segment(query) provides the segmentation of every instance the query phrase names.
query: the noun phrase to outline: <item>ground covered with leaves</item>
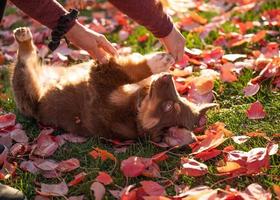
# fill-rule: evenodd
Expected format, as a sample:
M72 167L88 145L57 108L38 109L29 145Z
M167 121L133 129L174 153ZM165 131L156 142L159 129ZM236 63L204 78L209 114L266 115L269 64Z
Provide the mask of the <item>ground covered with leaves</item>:
M67 134L62 130L43 127L34 120L24 117L17 111L8 80L8 68L15 59L17 47L12 35L12 30L17 27L27 26L31 28L40 56L46 63L64 65L81 62L90 58L86 52L69 47L64 43L51 55L46 45L48 41L49 30L28 18L11 5L8 6L0 32L0 80L0 144L5 144L7 148L0 156L0 161L3 165L0 171L0 182L13 186L23 191L29 199L145 199L149 200L186 199L254 199L263 200L280 198L280 157L278 145L280 136L280 60L279 56L280 26L280 2L276 0L259 1L253 0L211 0L209 1L188 1L181 5L173 1L164 1L164 5L186 38L186 49L183 61L173 66L170 70L174 77L177 89L182 96L195 103L217 102L220 106L208 112L206 117L194 131L198 141L189 145L184 145L182 134L177 130L170 139L173 145L151 143L148 137L142 140L121 142L106 140L102 138L82 138ZM115 43L120 54L128 54L132 52L148 53L163 49L160 44L145 28L134 23L105 1L95 3L78 3L81 10L79 20L93 29L106 35L110 41ZM74 1L66 1L65 6L72 7Z

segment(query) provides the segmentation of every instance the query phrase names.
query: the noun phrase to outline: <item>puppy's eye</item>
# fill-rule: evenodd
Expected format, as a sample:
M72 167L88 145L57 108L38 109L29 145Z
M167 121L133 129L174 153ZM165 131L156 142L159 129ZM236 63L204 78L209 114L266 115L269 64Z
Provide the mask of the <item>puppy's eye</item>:
M168 112L172 110L173 108L174 103L171 101L168 101L164 102L163 106L163 110L164 112Z

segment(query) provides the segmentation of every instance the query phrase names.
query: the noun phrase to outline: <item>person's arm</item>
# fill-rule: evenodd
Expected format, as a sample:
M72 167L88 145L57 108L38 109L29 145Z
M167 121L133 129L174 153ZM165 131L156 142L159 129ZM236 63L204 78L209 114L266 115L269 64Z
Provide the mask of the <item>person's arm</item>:
M148 30L152 32L155 37L159 38L164 45L167 51L172 54L173 57L178 61L182 59L184 52L185 39L178 30L173 24L170 18L163 10L162 5L159 0L109 0L114 6L134 20L141 25L145 26Z
M173 27L173 23L171 21L170 17L165 13L164 13L162 5L158 0L109 0L114 6L134 20L141 25L145 26L148 30L152 32L154 36L158 38L162 38L168 35L171 31Z
M57 24L58 19L63 15L67 13L67 12L57 1L53 0L10 0L13 4L21 10L32 18L51 29L55 28ZM70 25L70 26L74 26L74 22Z
M68 26L68 31L65 36L75 45L89 52L90 55L102 63L107 62L106 52L112 55L117 55L117 51L107 39L101 34L95 32L87 28L78 22L73 20ZM25 13L42 24L46 26L51 29L54 29L57 25L59 18L67 13L69 13L55 0L11 0L12 3Z

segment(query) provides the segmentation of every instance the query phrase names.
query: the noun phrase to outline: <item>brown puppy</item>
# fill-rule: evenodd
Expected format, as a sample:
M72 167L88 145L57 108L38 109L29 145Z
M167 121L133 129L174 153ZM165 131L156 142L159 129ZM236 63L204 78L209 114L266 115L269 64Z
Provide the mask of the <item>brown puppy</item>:
M43 66L38 63L38 59L35 47L32 40L32 36L28 28L17 28L14 33L16 39L19 45L18 54L18 59L12 75L12 85L15 98L18 109L24 114L35 118L45 124L60 127L70 132L82 135L115 138L133 139L146 133L151 135L151 138L155 141L159 141L165 129L172 126L179 126L191 130L198 121L201 114L205 113L207 109L214 106L214 104L208 104L200 108L197 107L180 97L176 91L171 75L167 74L151 75L166 71L174 63L174 59L168 54L164 53L157 53L143 56L136 54L130 56L118 58L112 58L108 64L97 64L92 61L72 66L67 68L63 67Z

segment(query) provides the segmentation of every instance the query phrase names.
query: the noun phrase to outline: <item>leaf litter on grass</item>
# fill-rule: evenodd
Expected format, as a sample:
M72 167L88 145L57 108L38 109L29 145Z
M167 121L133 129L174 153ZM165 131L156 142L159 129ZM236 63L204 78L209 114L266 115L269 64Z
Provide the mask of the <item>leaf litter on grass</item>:
M228 130L224 122L217 122L212 124L202 123L195 129L194 133L174 127L170 131L164 142L156 145L163 149L149 155L141 156L129 150L136 143L111 141L116 152L109 148L104 149L95 145L86 150L91 160L97 163L110 163L114 165L113 171L102 170L94 177L83 169L87 163L74 157L57 160L53 158L60 149L72 142L82 146L88 139L66 133L58 135L54 133L54 129L42 129L40 133L35 139L17 122L15 114L10 109L3 113L1 108L0 123L0 144L7 146L0 156L0 180L12 180L21 176L15 171L22 170L27 173L38 174L55 181L51 184L40 182L36 188L37 195L35 199L48 199L53 196L61 196L70 199L84 199L88 197L100 199L109 194L118 199L163 199L272 199L272 190L279 198L279 174L270 191L257 183L252 182L240 190L230 186L211 188L207 186L189 185L180 181L182 176L203 178L209 176L223 177L217 183L226 177L224 183L230 184L236 178L240 176L254 177L272 170L271 163L276 167L279 163L273 155L279 155L276 137L271 137L260 130L253 130L245 135ZM271 91L279 93L280 83L280 70L279 43L268 38L279 38L279 9L280 5L266 9L264 5L271 5L267 2L254 0L246 1L189 1L187 5L180 6L169 0L163 2L168 12L176 18L178 27L183 31L187 31L187 45L195 45L186 48L183 60L171 67L170 72L173 74L177 89L181 96L196 104L208 103L216 100L217 95L224 92L223 86L238 84L245 70L251 70L254 74L240 87L240 94L248 103L248 109L243 111L248 123L257 123L270 118L270 109L262 98L262 88L268 84ZM106 3L98 3L97 7L104 11L96 11L91 15L83 16L79 19L98 32L107 34L108 38L116 41L118 50L123 55L130 53L131 49L139 51L151 51L153 38L150 34L137 28L136 24ZM89 60L89 56L85 51L69 48L64 42L52 55L48 50L45 42L50 32L45 28L38 26L33 26L34 22L28 18L24 18L30 26L40 55L46 62L67 66L69 63ZM0 33L1 43L0 65L9 63L16 58L16 46L10 32L18 21L22 21L23 13L12 13L5 16ZM257 137L266 139L262 146L248 146L247 150L241 150L241 145L249 143ZM84 183L86 179L90 181L86 194L81 192L72 195L71 188L77 188ZM175 157L177 161L172 170L169 169L167 178L163 166ZM253 20L244 21L243 15L252 12L258 13ZM86 1L77 5L86 10L90 7ZM67 0L65 6L71 8L76 2ZM210 18L203 17L210 11L216 13ZM126 183L118 181L120 175L127 178ZM186 15L181 14L187 10L191 10ZM215 32L215 38L209 37ZM138 35L134 35L136 31L140 31ZM186 151L189 147L193 152ZM189 144L193 139L195 143ZM206 41L212 41L211 45ZM217 82L220 88L216 88ZM176 191L170 192L170 188ZM67 178L70 173L71 179Z

